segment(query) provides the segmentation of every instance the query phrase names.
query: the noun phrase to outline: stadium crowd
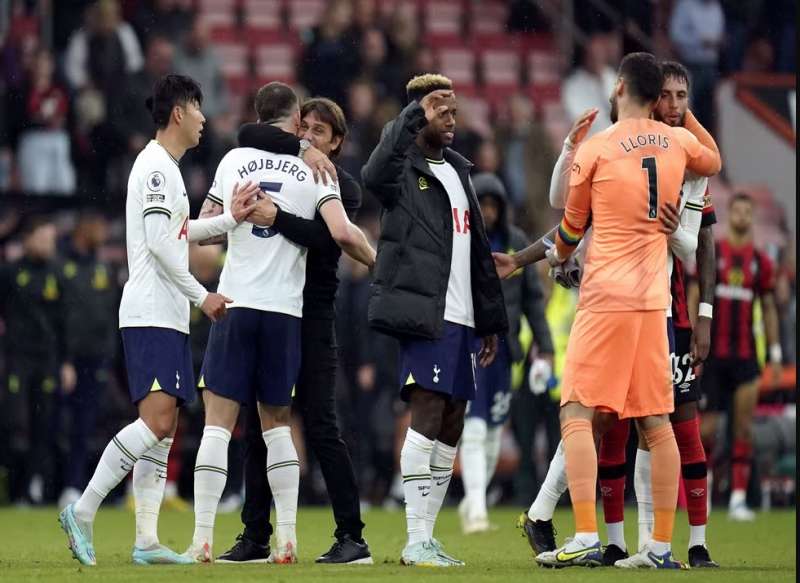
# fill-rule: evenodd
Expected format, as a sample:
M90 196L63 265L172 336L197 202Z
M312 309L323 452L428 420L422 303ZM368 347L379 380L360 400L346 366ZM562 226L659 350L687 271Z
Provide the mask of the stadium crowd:
M714 128L713 90L720 78L738 71L795 72L795 22L779 15L795 12L795 2L692 0L653 3L612 1L617 19L598 12L591 0L574 1L575 23L587 40L576 46L573 66L559 62L551 43L552 21L533 1L463 2L454 46L448 32L435 34L426 4L349 0L306 3L317 18L302 19L288 2L279 2L277 45L289 50L261 55L272 42L256 43L232 60L226 48L232 45L211 15L223 5L235 31L249 24L247 9L259 3L180 0L115 0L52 2L52 13L43 16L36 1L12 0L0 20L0 195L10 202L0 205L0 309L1 326L0 427L12 438L0 444L0 503L51 503L67 491L83 489L110 429L133 415L125 396L117 316L121 288L126 278L123 207L127 176L134 159L156 130L143 104L157 78L172 71L198 79L204 92L203 112L209 120L200 145L180 163L195 216L220 158L234 146L239 125L254 120L253 91L272 74L287 77L305 96L329 96L344 107L350 129L338 162L356 177L380 138L381 127L405 105L405 82L418 73L449 68L464 75L455 84L461 100L455 149L475 163L474 171L500 175L507 192L510 219L534 238L555 222L546 200L551 172L567 128L588 107L602 110L592 132L608 126L608 100L620 56L651 38L650 49L682 60L692 73L694 110L705 125ZM368 329L365 311L370 277L363 267L346 259L341 263L337 329L341 358L338 402L340 424L354 458L363 499L373 504L402 502L396 482L398 437L404 430L404 407L396 397L396 345L387 337ZM521 373L511 408L511 440L505 446L495 495L528 506L558 439L556 386L544 395L532 395ZM192 470L204 419L198 400L183 415L169 467L167 498L177 505L191 493ZM795 272L791 233L785 232L785 246L765 250L779 264L777 294L785 365L795 364ZM523 47L547 47L527 52L528 70L512 59L510 73L458 37L474 32L499 14L499 33ZM574 298L552 288L545 275L548 318L557 352L565 345ZM193 273L211 289L222 266L222 247L192 247L190 260ZM240 440L233 439L225 508L238 508L242 484ZM304 461L301 497L307 504L325 501L324 484L311 460ZM210 322L193 308L191 338L196 370L200 367ZM379 233L378 205L367 192L357 221L376 241ZM19 386L36 386L41 393L31 400L21 398ZM764 444L781 439L765 423ZM545 54L549 61L538 65L532 54ZM499 7L495 12L480 13L481 5ZM491 45L493 32L481 37ZM537 422L547 429L538 437Z

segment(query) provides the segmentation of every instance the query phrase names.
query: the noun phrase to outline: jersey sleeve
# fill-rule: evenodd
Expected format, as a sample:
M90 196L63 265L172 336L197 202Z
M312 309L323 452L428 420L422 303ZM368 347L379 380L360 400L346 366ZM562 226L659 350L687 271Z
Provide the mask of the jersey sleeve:
M675 136L686 155L686 168L690 171L702 176L712 176L718 173L721 167L721 163L719 153L705 146L690 132L684 128L674 128L675 131L673 135Z
M709 189L707 187L703 200L703 206L701 224L701 228L710 227L717 223L715 211Z
M316 210L318 210L327 202L334 199L341 200L340 189L338 181L329 182L326 186L321 180L316 186Z
M591 199L592 179L596 168L599 151L597 143L591 140L578 147L572 167L569 184L569 192L564 216L559 226L556 238L557 249L561 258L570 254L581 240L589 223L591 212Z
M224 206L224 198L222 190L222 180L223 172L222 170L225 159L223 159L218 165L214 178L207 194L207 199L219 205Z
M773 291L775 287L775 269L772 261L764 252L758 252L757 254L759 266L758 285L758 294L765 294Z
M167 183L167 177L168 173L162 168L156 167L150 169L145 176L141 185L143 216L147 216L151 214L162 214L171 219L171 209L173 205L173 200L172 189L180 187L177 185L171 185Z

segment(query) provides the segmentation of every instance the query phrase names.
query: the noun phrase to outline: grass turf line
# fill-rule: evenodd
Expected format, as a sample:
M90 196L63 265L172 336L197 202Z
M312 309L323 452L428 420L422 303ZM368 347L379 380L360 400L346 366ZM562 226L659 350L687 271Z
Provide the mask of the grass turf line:
M134 534L134 514L117 508L101 508L94 528L98 567L83 567L73 560L66 546L66 537L56 522L56 508L29 510L0 509L0 581L81 581L169 583L200 580L263 581L268 577L270 582L340 581L445 582L449 581L504 582L520 578L553 581L590 581L621 583L628 581L641 583L642 571L627 572L612 568L547 570L536 567L526 540L514 526L519 511L511 508L493 509L489 518L500 528L487 534L462 536L454 507L442 510L436 533L450 554L467 562L463 569L430 569L402 567L397 562L405 540L404 513L374 510L364 514L365 534L375 559L375 566L326 566L313 564L313 559L328 549L332 541L333 522L329 508L300 508L298 532L300 564L287 566L259 565L134 566L130 558ZM660 582L702 577L702 582L796 581L796 515L794 510L760 514L753 524L729 522L722 510L713 514L708 528L711 556L723 565L723 569L658 574ZM192 534L193 514L163 511L160 520L161 541L180 553L188 546ZM227 550L240 530L238 514L218 515L215 536L215 555ZM687 560L688 529L685 513L677 516L674 546L676 558ZM560 509L555 519L559 542L572 531L571 513ZM636 514L628 508L626 530L628 545L636 545Z

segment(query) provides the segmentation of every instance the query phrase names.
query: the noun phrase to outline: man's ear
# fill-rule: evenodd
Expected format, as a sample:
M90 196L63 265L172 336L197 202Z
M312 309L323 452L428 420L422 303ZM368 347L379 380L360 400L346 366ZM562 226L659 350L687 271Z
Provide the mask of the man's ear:
M177 124L181 124L184 113L183 108L179 105L174 105L172 112L172 118Z

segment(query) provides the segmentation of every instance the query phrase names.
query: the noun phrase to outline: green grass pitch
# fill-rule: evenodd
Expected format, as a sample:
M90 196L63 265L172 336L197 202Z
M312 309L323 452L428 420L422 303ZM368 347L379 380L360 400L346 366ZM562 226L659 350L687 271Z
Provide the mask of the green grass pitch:
M436 533L451 554L466 561L465 569L405 568L397 563L405 536L403 512L371 511L363 516L367 526L365 533L372 550L376 565L344 567L314 565L313 559L331 545L332 517L326 508L300 508L298 519L300 564L288 566L259 565L135 566L129 561L135 526L132 513L116 508L101 508L95 527L97 567L87 569L74 561L66 547L66 538L56 522L56 508L31 510L0 509L0 581L56 581L177 583L181 581L269 581L273 583L293 583L303 581L395 581L399 582L454 581L510 583L521 581L591 581L620 583L652 577L662 581L776 582L796 580L796 515L794 510L760 514L753 524L731 523L722 511L713 513L709 526L709 539L712 556L724 566L719 570L650 573L621 571L614 568L547 570L536 567L526 541L514 526L519 511L507 508L492 510L490 517L498 530L482 535L461 536L454 508L443 509ZM161 541L182 552L191 538L193 514L163 511L160 522ZM217 518L215 553L226 550L240 529L237 514ZM678 558L685 561L688 532L685 513L678 514L674 547ZM555 519L560 541L572 531L571 514L561 509ZM628 509L628 544L636 544L635 511Z

